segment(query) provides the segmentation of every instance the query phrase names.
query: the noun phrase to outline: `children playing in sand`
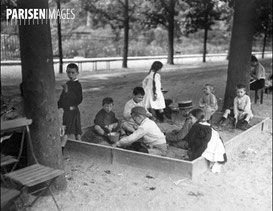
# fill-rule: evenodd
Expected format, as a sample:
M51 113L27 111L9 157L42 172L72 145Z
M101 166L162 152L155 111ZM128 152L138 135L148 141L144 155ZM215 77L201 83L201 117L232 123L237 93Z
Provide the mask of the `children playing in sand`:
M129 133L133 133L138 127L138 126L132 118L131 116L131 112L132 108L137 107L135 106L140 106L144 107L143 99L145 94L145 92L143 88L141 87L135 87L133 90L133 97L125 104L123 112L123 120L121 126L124 130L125 132ZM153 115L151 113L147 111L147 116L150 117Z
M171 132L166 134L166 140L168 144L175 147L184 149L188 149L188 145L187 141L183 140L184 138L188 133L193 125L197 120L197 116L199 111L200 113L200 109L195 109L191 110L187 116L187 117L183 126L180 130L177 131L175 130Z
M199 101L199 107L203 109L205 113L205 120L209 122L212 116L216 111L218 108L217 100L214 94L213 95L214 89L213 85L209 84L206 84L203 89L204 93L204 94Z
M161 90L161 78L159 72L162 69L163 65L160 61L155 61L152 65L147 76L145 78L142 83L142 87L144 88L145 94L143 101L144 101L144 106L146 109L150 109L151 113L155 116L159 116L158 117L159 121L163 122L165 117L164 114L164 108L166 107L164 98L163 94ZM156 115L156 111L157 111L157 115Z
M102 103L102 107L103 107L96 115L94 121L95 126L94 127L96 133L100 135L105 135L113 131L117 131L119 126L119 124L118 120L115 115L115 114L112 110L114 103L113 99L109 97L107 97L103 99Z
M65 83L62 87L63 87L63 90L60 96L58 103L58 108L62 108L64 110L63 117L63 121L61 135L63 135L62 140L62 149L63 151L67 141L67 136L71 134L75 135L76 140L81 140L81 125L80 112L78 107L80 103L81 103L83 98L82 95L82 88L80 83L77 78L78 74L79 74L79 70L77 65L73 63L71 63L67 66L67 70L66 70L69 81Z
M188 152L189 160L193 160L201 156L205 157L205 158L212 163L210 165L212 172L216 173L220 172L221 165L227 161L225 149L223 142L218 132L213 129L210 124L206 122L205 116L205 112L200 109L195 109L194 114L195 114L196 122L191 128L188 134L182 139L188 143Z
M130 135L122 138L112 146L121 147L126 147L132 145L132 144L141 140L142 144L145 145L148 153L156 155L166 156L167 152L167 146L165 137L155 122L147 117L147 112L145 108L144 107L136 106L131 111L131 115L133 119L139 127Z
M253 115L251 108L251 102L250 98L246 93L246 86L241 84L240 84L236 86L236 95L237 95L234 99L233 107L225 110L224 114L218 123L220 127L224 122L225 122L228 117L229 116L234 117L233 126L235 129L239 120L240 129L241 128L242 130L246 130L251 119L252 119Z

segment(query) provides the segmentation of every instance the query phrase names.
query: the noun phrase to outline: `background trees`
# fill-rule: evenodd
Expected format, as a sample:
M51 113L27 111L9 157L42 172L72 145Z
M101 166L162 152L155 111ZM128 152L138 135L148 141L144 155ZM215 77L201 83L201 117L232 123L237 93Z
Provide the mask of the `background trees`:
M148 28L155 28L160 25L167 29L168 33L168 54L167 63L170 64L174 64L173 60L174 52L174 38L175 30L179 31L179 19L177 18L179 14L184 12L186 5L183 1L177 0L144 0L141 6L140 12L142 16L141 20L144 26Z
M134 21L133 20L134 11L136 7L137 1L121 0L115 0L111 1L107 0L94 0L92 1L86 0L83 1L83 6L85 10L91 12L91 18L93 19L93 23L96 25L102 24L103 25L109 24L114 32L118 34L120 29L124 29L123 56L123 60L122 67L126 68L127 66L128 49L129 37L130 21Z
M215 21L223 20L227 17L226 14L228 12L228 8L225 4L224 2L221 2L213 0L191 0L187 1L188 6L189 6L187 11L185 11L184 15L185 19L185 23L183 25L183 29L187 34L191 33L196 32L201 29L202 30L204 30L203 47L203 62L206 62L207 44L208 35L208 31L212 29L212 26L217 22Z

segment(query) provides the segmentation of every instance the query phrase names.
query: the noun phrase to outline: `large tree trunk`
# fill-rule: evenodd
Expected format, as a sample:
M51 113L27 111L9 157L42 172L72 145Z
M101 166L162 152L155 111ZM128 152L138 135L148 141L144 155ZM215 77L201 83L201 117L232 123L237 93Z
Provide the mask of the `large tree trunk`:
M231 106L236 93L235 92L237 84L245 84L247 87L247 91L249 91L250 66L250 62L252 46L254 28L255 16L255 0L235 0L235 9L233 23L232 34L231 39L229 59L227 80L224 103L224 109Z
M174 64L173 58L174 56L174 24L175 6L175 1L171 0L170 2L169 11L168 30L168 52L167 63L170 64Z
M63 59L62 44L61 26L61 22L60 17L59 15L57 19L58 33L58 46L59 50L58 48L59 52L59 73L63 73ZM57 0L57 8L60 12L61 8L61 4L60 1L62 0Z
M208 27L205 27L204 33L204 37L203 50L203 63L207 62L206 61L207 46L207 41L208 31Z
M127 68L128 52L129 35L129 24L128 7L128 0L125 0L124 17L124 40L123 55L123 59L122 66L123 68Z
M266 45L267 38L268 24L269 21L267 21L266 24L264 31L263 47L262 50L262 58L264 58L265 49Z
M59 122L57 108L57 104L55 98L55 79L53 65L52 45L51 38L49 20L41 22L41 20L36 20L33 24L32 19L29 24L22 23L19 27L20 44L22 68L23 89L25 112L27 117L33 120L30 130L35 154L40 164L60 169L64 169L63 158L61 148L59 128ZM18 7L25 9L35 8L48 9L48 0L18 0ZM62 189L66 188L66 181L64 175L55 180L55 188Z

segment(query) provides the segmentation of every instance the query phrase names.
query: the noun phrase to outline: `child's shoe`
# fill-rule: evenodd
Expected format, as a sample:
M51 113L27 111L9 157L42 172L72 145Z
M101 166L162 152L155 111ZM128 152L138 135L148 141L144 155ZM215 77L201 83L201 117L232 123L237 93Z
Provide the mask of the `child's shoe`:
M220 127L225 123L226 119L225 117L221 117L221 118L218 123L219 128Z
M244 120L241 125L241 129L243 130L247 130L248 128L248 122L245 120Z
M215 173L220 173L221 171L222 164L221 164L217 162L215 162L211 169L212 173L217 174Z

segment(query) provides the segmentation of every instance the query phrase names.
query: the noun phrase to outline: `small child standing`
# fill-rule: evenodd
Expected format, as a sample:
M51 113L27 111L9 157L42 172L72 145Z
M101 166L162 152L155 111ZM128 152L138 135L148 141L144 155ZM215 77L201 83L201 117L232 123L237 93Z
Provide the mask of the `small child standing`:
M224 114L220 120L219 122L219 126L221 126L225 121L228 117L229 115L234 116L234 120L233 124L234 128L235 128L239 120L241 123L241 129L246 130L248 125L250 121L253 116L251 109L251 102L250 98L246 93L246 86L241 84L240 84L236 86L236 95L237 95L234 99L233 108L227 109L225 110Z
M199 107L203 109L205 113L205 120L209 122L211 118L211 116L215 113L218 108L217 100L214 94L213 95L214 89L214 87L210 84L206 84L203 89L204 93L204 94L199 101Z
M76 139L77 140L81 140L81 136L82 132L81 129L81 125L80 112L78 106L82 101L83 97L82 96L82 88L80 83L77 78L78 74L79 74L79 70L77 65L73 63L69 63L71 64L68 64L66 72L69 79L70 80L63 85L62 84L63 89L58 102L58 108L62 108L64 110L63 117L63 123L62 128L61 135L63 135L62 142L62 149L63 151L67 141L67 136L70 135L74 134Z
M115 113L112 111L114 103L113 99L109 97L107 97L103 99L102 104L103 108L96 114L94 121L95 125L94 128L96 133L100 135L106 135L111 132L113 131L117 131L119 124L118 125L118 120L115 116Z
M156 110L158 113L158 118L160 121L164 121L165 116L164 114L164 110L166 106L164 96L161 89L161 77L159 73L160 70L162 69L163 65L160 61L155 61L152 65L147 76L145 78L142 83L142 87L144 88L145 94L143 101L144 101L144 106L146 109L150 109L150 110L156 117Z
M127 102L124 107L123 115L124 119L122 122L121 126L125 131L126 132L133 133L138 127L138 126L135 122L131 116L131 112L132 108L137 107L135 106L140 106L144 107L143 99L145 94L145 92L143 88L141 87L135 87L133 91L133 95L132 99ZM151 118L152 114L151 113L147 111L147 116L150 116Z

